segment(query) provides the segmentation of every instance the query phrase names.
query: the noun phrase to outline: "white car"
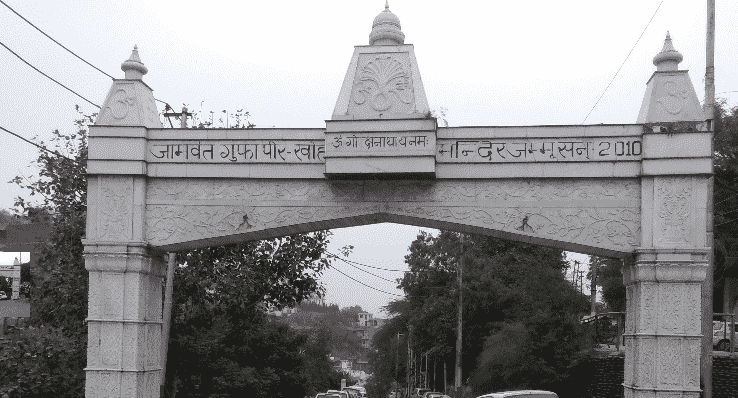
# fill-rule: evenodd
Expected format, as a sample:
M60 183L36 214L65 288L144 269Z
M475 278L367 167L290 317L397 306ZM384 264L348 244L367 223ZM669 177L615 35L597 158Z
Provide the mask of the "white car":
M713 321L713 346L716 347L718 351L730 351L730 333L731 327L730 323L726 322L718 321ZM734 332L733 338L733 342L734 346L738 346L738 332ZM726 329L726 323L727 325L727 332Z
M506 398L510 397L533 398L558 398L558 395L554 392L538 390L522 390L518 391L511 391L494 393L486 394L476 398Z
M336 395L340 397L341 398L350 398L348 393L345 391L332 390L328 390L327 393L328 394Z
M2 291L0 291L0 300L4 300L8 299L8 297L6 293Z

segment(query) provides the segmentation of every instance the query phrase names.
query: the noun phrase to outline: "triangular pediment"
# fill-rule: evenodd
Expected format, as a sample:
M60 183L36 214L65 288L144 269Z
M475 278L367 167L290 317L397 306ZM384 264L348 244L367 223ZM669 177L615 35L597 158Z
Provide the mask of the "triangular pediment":
M692 121L705 121L705 116L687 71L683 70L674 71L655 72L647 84L647 88L638 117L637 123Z
M422 118L427 117L429 109L413 46L407 45L356 46L332 116L332 120Z

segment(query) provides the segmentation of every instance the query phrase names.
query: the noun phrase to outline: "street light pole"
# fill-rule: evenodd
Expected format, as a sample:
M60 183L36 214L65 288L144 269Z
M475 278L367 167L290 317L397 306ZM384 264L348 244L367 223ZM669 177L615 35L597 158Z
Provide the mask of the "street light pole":
M455 376L455 387L457 390L461 387L462 379L462 368L461 364L462 358L462 316L463 294L463 286L462 282L464 262L464 235L460 234L461 255L460 257L458 271L459 297L457 330Z
M708 398L713 398L713 377L712 367L713 363L712 350L712 326L714 275L714 257L712 248L707 255L708 267L701 291L701 311L702 321L701 330L703 334L701 348L700 371L703 388L703 397ZM715 115L714 108L715 96L714 73L715 17L715 0L706 0L706 61L704 109L708 130L712 132ZM710 176L708 180L706 212L707 223L705 247L714 248L714 199L713 192L714 176Z

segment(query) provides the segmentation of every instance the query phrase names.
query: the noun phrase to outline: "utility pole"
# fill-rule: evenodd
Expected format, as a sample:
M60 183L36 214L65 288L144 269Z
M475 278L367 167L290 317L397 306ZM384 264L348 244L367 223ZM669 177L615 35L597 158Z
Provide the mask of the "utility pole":
M591 294L591 316L594 316L596 313L596 298L597 288L596 284L597 278L597 266L596 261L590 260L590 263L592 275L591 288L590 290Z
M444 363L444 393L445 395L448 391L447 390L447 364L445 360Z
M458 270L459 297L457 330L456 353L455 376L455 387L457 390L461 388L462 378L462 369L461 365L462 357L462 316L463 294L463 286L462 282L464 262L464 235L460 234L461 255L460 256Z
M579 284L580 294L583 294L583 277L584 271L579 271Z
M408 349L406 373L406 397L409 397L410 389L410 375L411 353L410 345L411 335L411 327L408 323Z
M161 359L161 367L162 367L160 383L160 394L166 391L166 367L171 320L172 299L173 289L174 273L176 265L176 253L168 253L167 279L166 280L164 305L162 323Z
M705 246L710 249L707 254L707 261L708 265L705 279L702 285L701 298L702 331L701 357L700 364L704 398L712 398L713 393L712 372L713 359L712 354L712 308L714 257L713 253L714 243L714 235L713 231L714 221L713 187L714 181L714 176L709 176L708 181L706 212L706 239ZM714 79L715 9L715 0L707 0L706 25L706 56L705 95L704 108L707 125L709 131L713 130L715 92Z

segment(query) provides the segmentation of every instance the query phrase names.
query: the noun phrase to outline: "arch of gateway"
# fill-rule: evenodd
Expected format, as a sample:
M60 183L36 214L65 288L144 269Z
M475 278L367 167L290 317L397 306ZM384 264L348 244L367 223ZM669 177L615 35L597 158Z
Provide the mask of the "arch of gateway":
M641 110L634 124L500 127L485 126L439 127L430 112L413 45L405 43L398 18L387 7L375 18L368 45L356 46L332 114L324 128L192 129L162 127L151 89L141 78L148 72L135 49L122 66L126 78L115 79L89 136L88 205L84 260L89 273L88 346L86 374L87 397L158 397L162 370L162 281L166 266L166 253L326 229L390 222L494 236L590 254L614 257L636 256L636 264L623 272L627 295L624 397L698 397L700 393L701 285L708 268L712 154L712 136L687 71L677 69L682 59L667 34L662 51L653 58L656 69L647 83Z

